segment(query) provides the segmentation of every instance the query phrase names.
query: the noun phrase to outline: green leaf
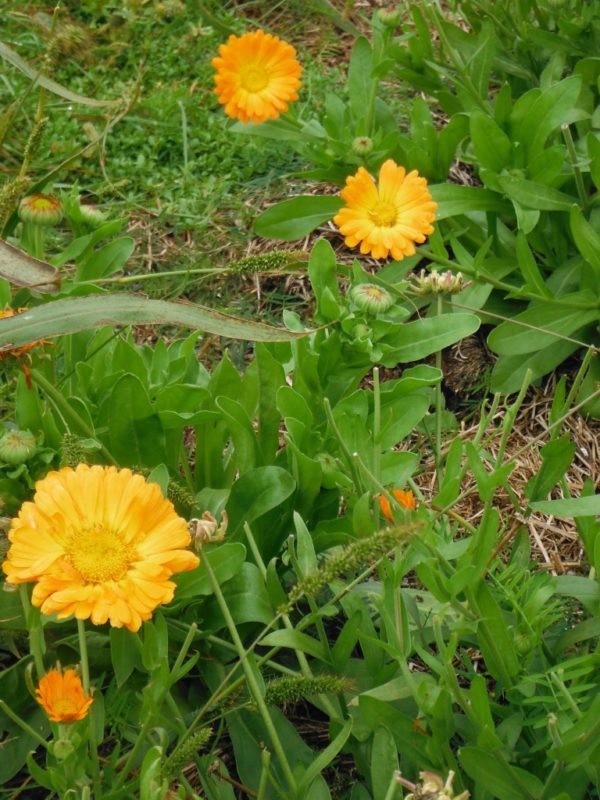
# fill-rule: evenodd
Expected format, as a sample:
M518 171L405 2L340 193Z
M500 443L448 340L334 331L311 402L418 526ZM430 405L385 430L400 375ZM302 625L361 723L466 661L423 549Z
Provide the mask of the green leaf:
M35 287L35 291L41 293L53 293L58 291L60 284L60 277L58 271L48 264L35 258L0 239L0 276L6 279L13 285L21 287Z
M108 399L108 432L109 450L120 465L133 467L146 466L155 466L165 460L165 438L161 423L150 402L146 388L137 376L127 373L116 381Z
M530 159L543 149L545 143L552 132L561 124L571 121L570 114L574 108L581 88L581 76L574 75L556 83L540 93L527 108L515 130L515 140L525 146Z
M372 80L373 57L371 45L364 36L360 36L356 41L352 49L347 80L350 108L355 121L365 117L369 103ZM366 131L367 136L371 132Z
M49 302L44 305L31 308L24 314L0 320L0 349L24 345L38 340L97 328L104 325L163 324L191 328L226 337L256 341L291 341L307 335L277 328L258 322L251 322L220 313L206 307L187 303L148 299L133 294L117 293L78 297L71 297Z
M468 313L456 313L424 318L413 322L399 324L389 343L393 349L381 359L383 364L388 367L393 367L400 363L419 360L474 333L480 327L480 320L476 315Z
M592 495L579 497L554 500L538 501L531 504L532 510L564 518L573 518L600 515L600 495Z
M497 182L508 197L528 209L555 211L569 211L575 203L575 199L568 195L555 189L540 183L508 175L496 177Z
M301 796L324 769L329 766L340 751L348 739L352 730L353 724L353 719L349 718L330 744L326 748L320 752L306 769L298 785L298 791Z
M187 598L210 595L213 593L212 585L202 561L208 559L212 569L220 585L234 577L239 571L245 559L246 549L243 544L227 542L222 544L203 547L202 560L199 567L189 572L177 575L174 579L178 587L175 593L175 602Z
M510 163L511 143L508 137L490 116L480 111L474 110L470 116L470 132L476 156L482 166L497 173L501 172Z
M513 393L520 389L527 371L531 369L531 380L534 381L538 378L548 373L561 363L572 353L578 349L579 345L560 339L556 339L554 344L527 355L510 355L500 356L492 372L491 379L491 392Z
M253 227L255 233L260 237L292 241L303 238L321 224L332 218L344 204L343 200L337 196L330 196L309 195L295 197L276 204L270 207L256 218Z
M294 480L287 470L274 466L266 466L251 470L234 483L228 500L227 509L229 520L229 537L242 536L242 527L244 522L250 523L282 505L292 494L296 485ZM268 538L272 531L264 531L261 538Z
M476 782L480 793L489 793L500 800L529 800L540 797L544 786L538 778L522 769L509 765L503 757L499 758L497 754L477 747L463 747L459 752L459 761L469 776Z
M570 215L570 222L571 230L576 246L583 257L592 268L596 286L600 286L600 236L588 221L584 217L579 207L573 206Z
M0 57L7 61L29 78L52 93L61 97L71 102L89 106L98 107L116 106L122 102L121 100L105 101L95 99L80 95L64 87L55 81L42 74L32 67L15 52L5 44L0 42Z
M241 624L249 622L258 622L268 625L272 620L275 614L271 606L263 578L257 566L248 562L241 564L241 569L222 587L230 611L236 624Z
M127 630L123 628L118 628L110 627L110 643L111 661L115 674L116 681L119 688L124 684L133 671L133 670L139 662L138 648L134 646L132 639L132 634Z
M513 356L530 353L558 343L561 338L571 336L579 330L600 317L600 309L568 308L570 302L583 304L588 300L593 301L593 294L579 292L561 297L566 306L555 305L549 306L543 303L538 304L515 316L513 320L504 322L494 329L488 337L488 343L491 349L500 355L508 355Z
M265 636L261 641L261 645L272 647L276 647L287 648L300 651L312 656L322 661L327 662L327 655L323 646L321 643L308 635L296 630L281 629L273 631Z
M85 264L81 269L81 280L93 280L106 277L122 269L134 251L135 245L134 239L130 237L119 237L93 252L90 257L85 259Z
M433 199L438 205L435 219L440 220L472 212L490 211L500 213L506 213L510 208L498 193L491 190L468 186L463 186L447 183L430 185L429 190Z
M387 726L381 725L376 730L373 736L371 752L370 777L374 800L386 800L391 777L399 770L398 753L395 741Z
M520 270L527 285L532 289L542 295L551 296L552 294L546 285L536 261L529 247L525 233L521 230L519 230L516 237L516 252Z
M527 482L525 489L525 494L530 501L537 501L549 494L549 493L568 470L573 459L576 449L575 443L571 441L568 434L558 439L549 442L539 451L543 461L541 468L536 475Z

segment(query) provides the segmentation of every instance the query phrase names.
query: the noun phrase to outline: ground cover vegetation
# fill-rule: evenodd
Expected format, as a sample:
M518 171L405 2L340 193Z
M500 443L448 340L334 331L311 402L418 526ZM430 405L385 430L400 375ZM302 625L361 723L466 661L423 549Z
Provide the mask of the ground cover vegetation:
M386 8L374 2L235 3L84 0L57 9L7 2L0 45L0 371L0 499L3 589L0 597L0 797L139 798L418 800L581 800L600 797L598 462L600 274L599 3L565 0L414 2Z

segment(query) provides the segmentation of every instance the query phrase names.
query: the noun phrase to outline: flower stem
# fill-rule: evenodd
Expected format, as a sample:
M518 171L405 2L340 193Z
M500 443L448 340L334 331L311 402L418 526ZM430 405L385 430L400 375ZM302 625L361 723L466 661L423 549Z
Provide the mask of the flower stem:
M41 623L39 609L33 608L30 602L27 587L24 583L19 586L19 592L27 627L29 632L29 639L30 651L33 656L38 680L44 676L46 671L44 664L43 655L45 651L45 644L43 630Z
M96 798L102 798L100 769L94 723L94 712L93 705L87 719L87 723L88 739L90 747L90 756L92 765L94 788L94 793ZM83 687L86 694L90 694L89 662L85 626L84 620L77 619L77 626Z
M89 665L85 628L85 624L83 620L77 619L78 638L79 642L81 668L82 672L82 679L84 691L88 694L90 690Z
M49 751L49 745L47 741L10 708L4 700L0 699L0 710L14 722L41 746L45 749Z
M436 384L435 394L436 406L436 422L435 455L438 487L438 491L441 487L443 479L442 456L442 412L443 398L442 383L443 379L442 356L442 351L438 348L435 354L435 363L436 367L442 374L439 380ZM436 312L437 316L443 315L442 300L442 295L438 294L436 300Z
M214 593L240 658L248 685L270 737L273 749L277 756L291 792L295 799L298 795L298 789L296 781L279 736L275 728L254 673L247 660L247 654L240 638L234 621L218 581L208 559L204 559L204 565Z
M561 124L561 130L565 141L575 180L577 190L584 212L586 212L589 206L589 200L585 188L583 179L579 165L578 158L570 128L568 123Z

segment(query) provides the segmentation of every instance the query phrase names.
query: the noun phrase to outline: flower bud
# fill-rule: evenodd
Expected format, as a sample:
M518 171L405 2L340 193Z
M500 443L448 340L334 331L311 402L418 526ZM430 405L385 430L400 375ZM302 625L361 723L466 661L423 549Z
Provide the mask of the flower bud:
M193 538L194 547L197 551L201 550L203 545L209 543L214 543L223 541L227 530L228 522L228 517L225 511L221 511L221 520L220 524L216 519L209 511L203 512L202 519L192 518L189 523L190 532Z
M370 137L366 136L359 136L354 139L352 143L352 149L355 154L360 155L365 155L372 151L373 147L373 141Z
M0 439L0 459L6 463L16 465L23 463L34 453L36 446L35 436L27 430L23 431L12 430L5 433Z
M389 8L382 8L378 10L377 15L380 21L387 26L394 27L398 25L401 15L401 11L399 7L391 7Z
M41 226L54 226L59 224L63 217L63 205L59 198L53 195L48 194L36 193L22 199L19 206L19 217L23 222L30 223Z
M80 209L81 219L90 229L95 230L101 226L106 220L106 215L97 206L90 204L81 204Z
M391 295L384 289L372 283L362 283L353 287L351 291L351 298L360 309L371 314L376 314L384 312L392 306L394 301Z
M461 272L454 274L449 270L441 274L434 270L428 273L424 269L417 275L412 276L416 282L417 293L421 295L446 293L453 294L460 292L470 284L465 283Z

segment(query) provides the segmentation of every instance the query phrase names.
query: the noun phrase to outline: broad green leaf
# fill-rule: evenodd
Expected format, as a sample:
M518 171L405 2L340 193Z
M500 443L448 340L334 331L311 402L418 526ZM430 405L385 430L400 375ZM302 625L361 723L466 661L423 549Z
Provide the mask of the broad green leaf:
M244 521L249 523L282 505L290 496L295 488L295 481L287 470L274 466L266 466L251 470L234 483L230 495L227 506L229 518L229 536L243 536L242 528ZM272 531L264 531L263 538L272 535Z
M245 559L246 549L242 543L227 542L222 544L204 547L200 566L189 572L176 575L174 579L178 587L175 592L175 602L188 598L210 595L213 593L212 584L202 562L208 558L212 569L220 585L234 577L240 570Z
M399 769L398 752L394 738L386 726L382 725L374 732L371 753L370 774L374 800L386 800L388 788L392 777Z
M497 124L492 117L480 111L473 111L470 116L470 132L476 156L481 165L497 173L501 172L510 163L511 143L508 137Z
M110 643L111 661L115 675L117 686L121 688L140 661L138 648L132 645L131 633L123 628L118 628L110 627Z
M533 101L522 118L515 131L515 139L527 148L529 158L540 152L551 133L563 123L572 121L570 115L575 106L581 87L581 76L571 76L551 86L539 94Z
M253 227L256 234L261 237L289 241L298 240L310 233L321 224L332 218L344 204L343 200L337 196L314 196L309 195L295 197L276 204L270 207L256 218Z
M532 510L565 518L575 518L585 516L595 516L600 515L600 495L578 497L535 502L531 504Z
M582 256L592 268L596 286L600 287L600 236L591 224L584 217L579 207L575 206L571 209L570 220L571 231L577 247Z
M530 180L507 175L497 176L497 182L508 197L528 209L554 211L569 211L575 203L574 198L558 190Z
M487 102L488 94L488 87L491 69L496 53L496 41L495 37L494 26L490 19L483 19L481 29L477 38L477 48L470 56L467 63L469 75L480 97Z
M466 313L457 313L424 318L413 322L400 324L389 342L393 349L382 358L382 362L385 366L393 367L400 363L404 363L421 359L474 333L480 327L480 320L474 314Z
M500 758L492 752L476 747L464 747L459 752L459 759L462 766L470 777L476 781L479 790L483 792L491 791L492 795L500 800L532 800L541 796L543 785L538 778L522 769L514 767L507 763L504 757Z
M147 389L137 376L126 372L114 385L107 402L108 444L109 449L119 465L132 467L155 466L165 460L165 437L160 420L149 400Z
M478 642L489 672L507 688L512 685L520 670L520 666L509 630L502 611L490 589L485 583L481 582L473 592L473 596L477 608L481 615L477 629ZM472 598L469 592L466 597Z
M23 345L38 340L97 328L104 325L163 324L202 330L216 335L253 341L289 341L300 338L306 334L279 329L262 323L243 320L217 312L203 306L187 303L148 299L134 294L116 293L62 299L29 309L26 313L10 318L0 320L0 349Z
M500 213L506 213L510 208L498 193L490 190L476 187L458 185L447 183L430 185L429 190L433 199L438 205L435 219L440 220L472 212L490 211Z
M579 330L600 317L600 309L569 308L569 302L584 304L587 299L593 302L593 294L580 292L570 295L566 295L560 299L565 301L565 306L555 305L550 306L543 303L530 307L510 321L503 322L489 334L488 343L492 350L500 355L514 356L533 352L555 344L563 337L570 337Z
M52 293L57 292L60 285L60 277L58 271L49 264L35 258L0 239L0 276L8 281L13 285L21 287L29 287L40 293Z
M373 55L371 45L363 35L356 40L352 50L348 72L348 90L350 101L350 106L355 122L366 116L371 91L372 77ZM367 136L370 131L366 131Z
M85 263L81 270L81 280L93 280L106 277L122 269L134 251L135 245L134 239L126 236L115 239L92 253L89 258L86 258Z
M106 101L95 99L80 95L70 90L42 74L21 58L18 54L5 44L0 42L0 57L12 65L29 78L52 93L61 97L71 102L83 105L97 107L118 106L122 101L120 100Z
M229 609L236 624L241 624L249 622L259 622L266 625L271 622L275 614L270 603L264 580L257 566L251 563L247 562L242 564L240 569L223 587Z
M563 339L556 339L554 344L548 346L541 350L525 355L510 355L500 356L492 372L490 388L492 392L512 393L520 389L527 371L531 369L531 382L550 372L576 350L579 346Z

